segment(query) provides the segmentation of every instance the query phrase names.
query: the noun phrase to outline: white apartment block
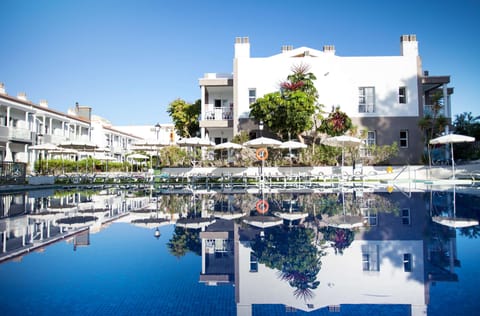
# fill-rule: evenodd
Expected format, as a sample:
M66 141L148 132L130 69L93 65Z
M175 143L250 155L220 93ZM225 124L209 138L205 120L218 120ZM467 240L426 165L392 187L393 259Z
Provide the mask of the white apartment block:
M337 55L334 45L325 45L322 50L305 47L295 48L284 44L279 54L266 57L251 57L250 52L250 42L248 37L236 38L235 43L232 74L207 73L200 81L202 108L200 124L202 136L208 135L211 140L217 143L228 141L240 131L245 130L258 135L258 123L249 118L250 106L256 99L280 89L280 83L285 81L294 66L306 65L316 77L315 85L319 93L318 103L324 105L323 110L327 112L336 107L347 114L358 129L366 132L368 144L389 145L396 141L399 146L399 154L390 163L420 163L424 147L423 135L418 125L419 119L431 109L430 98L433 92L440 91L443 96L443 104L442 115L451 120L450 96L454 89L447 86L450 81L449 76L429 76L427 71L423 71L418 49L418 43L415 35L402 35L400 39L400 56L371 56L345 57Z
M24 92L15 97L7 94L4 84L0 82L0 162L19 162L26 163L29 172L33 171L34 162L41 157L46 158L53 158L53 154L40 150L30 149L32 145L45 144L61 145L66 143L85 144L95 146L97 150L77 148L78 154L68 156L75 159L82 159L88 156L106 155L113 158L117 161L124 161L127 154L131 152L134 144L145 141L145 138L158 136L158 128L154 126L148 128L153 129L152 136L146 135L133 135L127 127L120 129L114 127L105 119L92 115L92 108L85 106L76 105L65 114L50 108L46 100L42 100L37 104L29 100Z

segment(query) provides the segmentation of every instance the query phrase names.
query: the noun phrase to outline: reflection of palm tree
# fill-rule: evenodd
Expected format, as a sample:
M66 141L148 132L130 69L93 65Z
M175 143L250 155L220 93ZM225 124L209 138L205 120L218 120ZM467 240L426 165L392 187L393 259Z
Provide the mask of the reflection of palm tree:
M201 256L201 242L198 230L191 230L185 229L181 227L175 227L175 230L171 238L167 244L170 253L176 257L179 258L185 255L189 250L199 256Z
M314 245L314 234L313 230L302 227L295 227L288 230L282 227L275 227L268 231L268 235L263 238L259 237L252 242L252 249L256 255L260 263L264 264L268 267L276 269L280 271L279 276L282 280L288 281L291 286L295 288L294 294L296 298L311 299L313 295L312 289L317 288L320 283L316 278L321 266L320 256L322 255Z
M313 298L314 296L312 289L316 289L321 282L316 280L316 277L320 269L320 264L314 269L301 272L296 270L286 271L285 270L280 273L280 278L285 281L289 282L290 286L295 287L294 296L297 298L302 298L306 301Z

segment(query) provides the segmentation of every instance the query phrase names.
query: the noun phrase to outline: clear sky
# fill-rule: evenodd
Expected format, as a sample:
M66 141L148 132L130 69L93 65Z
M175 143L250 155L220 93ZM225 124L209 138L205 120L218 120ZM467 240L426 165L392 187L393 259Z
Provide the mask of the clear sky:
M452 98L453 115L469 111L480 116L479 102L476 94L480 89L480 0L405 0L401 1L345 0L326 1L318 0L289 1L279 0L206 1L154 0L0 0L0 82L4 83L8 94L13 96L25 91L29 100L37 103L42 99L48 100L49 107L64 112L76 103L93 107L93 113L106 118L116 125L142 125L171 122L166 110L169 103L177 98L192 102L200 98L198 79L208 72L231 73L235 36L249 36L252 57L264 57L279 53L282 45L305 46L321 50L324 45L334 45L338 56L400 55L400 35L416 33L424 68L432 75L450 75L455 92Z

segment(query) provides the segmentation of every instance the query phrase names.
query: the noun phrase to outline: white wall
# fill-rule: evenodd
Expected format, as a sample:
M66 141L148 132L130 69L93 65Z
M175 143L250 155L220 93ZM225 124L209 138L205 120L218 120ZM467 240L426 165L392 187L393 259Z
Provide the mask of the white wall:
M341 57L323 53L316 57L289 57L276 56L268 58L244 58L237 60L238 66L237 79L236 83L238 87L238 108L240 117L248 117L249 109L248 88L257 88L257 99L268 93L278 91L280 83L286 80L287 76L292 73L292 66L296 65L305 64L310 66L310 71L314 73L317 78L315 84L319 93L319 103L324 104L326 111L330 111L331 107L339 105L350 117L373 116L418 116L417 56L357 57ZM376 98L376 113L358 113L358 87L365 87L374 85ZM407 87L408 104L398 104L398 89L401 85Z

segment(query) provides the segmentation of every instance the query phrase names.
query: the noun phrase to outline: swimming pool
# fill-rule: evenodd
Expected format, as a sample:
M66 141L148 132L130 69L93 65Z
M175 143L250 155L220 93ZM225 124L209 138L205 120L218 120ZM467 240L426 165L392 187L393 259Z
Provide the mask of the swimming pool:
M471 315L480 307L476 292L480 277L476 272L480 257L479 225L456 229L433 222L432 217L451 214L453 210L451 191L393 192L349 188L321 193L294 192L272 193L263 195L210 193L157 195L147 188L103 188L86 192L58 193L24 192L2 196L4 207L12 211L2 217L2 229L8 233L6 253L34 244L39 245L30 251L0 264L0 315L272 315L295 314L322 315L326 314L351 315L383 314L394 315ZM456 192L455 216L479 219L478 196ZM89 216L96 217L87 230L71 221L60 220L59 212L69 219ZM269 211L260 216L254 206L260 197L269 203ZM360 216L361 227L347 228L346 215ZM74 231L78 233L41 246L42 242ZM345 222L334 222L335 215ZM41 216L50 216L48 220L40 220ZM26 232L30 234L24 239L20 235ZM24 222L30 230L20 227ZM15 246L21 241L27 245ZM283 213L285 219L278 220Z

